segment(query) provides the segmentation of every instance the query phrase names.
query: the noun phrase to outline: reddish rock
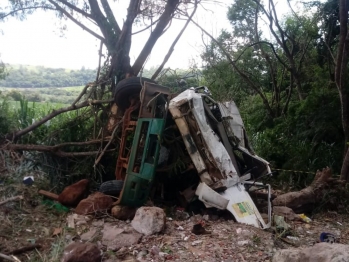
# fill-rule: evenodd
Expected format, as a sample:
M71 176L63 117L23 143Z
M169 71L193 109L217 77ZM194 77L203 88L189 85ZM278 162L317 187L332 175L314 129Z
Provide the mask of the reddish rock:
M96 192L88 197L88 198L82 200L78 205L75 210L75 213L82 215L92 214L93 213L104 212L108 211L111 207L113 203L113 199L109 196L105 195L104 194L100 192Z
M85 179L83 179L74 184L71 185L65 188L60 195L59 194L58 200L61 204L69 206L76 206L86 195L88 191L89 180Z
M102 257L102 254L100 249L94 244L88 242L86 243L72 242L74 243L69 244L64 250L62 260L60 261L65 262L94 262L101 261Z

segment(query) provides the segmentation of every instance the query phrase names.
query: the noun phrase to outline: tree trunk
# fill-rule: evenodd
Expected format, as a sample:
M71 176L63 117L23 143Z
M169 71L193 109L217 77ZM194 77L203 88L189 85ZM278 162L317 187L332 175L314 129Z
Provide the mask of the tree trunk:
M344 154L344 158L341 171L341 179L348 181L349 179L349 162L348 145L347 145L349 138L349 111L348 98L347 75L348 53L349 49L348 26L347 27L348 19L348 0L339 0L339 11L340 31L338 47L336 66L335 75L335 79L336 85L338 89L340 99L341 107L341 116L343 129L345 137Z
M322 193L325 186L330 179L332 175L331 169L327 167L320 171L318 170L313 181L310 186L305 188L300 191L294 192L289 192L281 195L275 198L272 202L274 206L285 206L293 209L305 205L315 203L321 200L323 194Z

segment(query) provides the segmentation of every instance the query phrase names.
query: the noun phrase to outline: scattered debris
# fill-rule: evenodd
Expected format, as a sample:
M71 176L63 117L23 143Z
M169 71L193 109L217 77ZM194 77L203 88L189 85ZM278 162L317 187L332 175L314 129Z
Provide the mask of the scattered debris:
M28 185L32 185L34 182L34 177L32 176L25 176L23 179L23 184Z
M276 227L281 229L288 230L288 229L292 227L291 226L285 222L284 217L276 215L274 215L274 222Z
M206 230L203 226L203 224L201 223L197 223L199 224L195 224L193 227L191 232L196 235L212 234L210 233L212 232L206 231Z
M54 228L52 235L54 237L60 235L62 232L62 228Z
M310 218L303 214L299 214L299 218L303 221L307 223L310 223L312 220Z
M19 259L14 256L8 256L4 254L0 253L0 258L2 258L6 259L10 261L19 262L21 262Z
M336 236L334 234L322 232L320 235L320 242L325 242L333 244L334 243L338 242Z
M291 221L296 220L300 217L290 208L285 206L273 206L273 214L276 215L284 217L286 220Z
M166 215L162 208L154 207L140 207L136 212L135 216L131 223L133 228L140 233L144 234L145 235L152 235L152 234L161 232L165 227L166 219Z

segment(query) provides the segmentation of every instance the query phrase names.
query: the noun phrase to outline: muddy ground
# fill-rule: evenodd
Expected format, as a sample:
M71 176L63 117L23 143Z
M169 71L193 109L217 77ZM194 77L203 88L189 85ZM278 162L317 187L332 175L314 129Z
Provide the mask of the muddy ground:
M299 221L287 221L293 228L286 233L280 231L276 233L273 229L263 230L237 223L229 216L213 215L200 215L190 216L173 206L167 213L166 229L160 234L149 236L142 236L137 243L127 247L121 246L108 248L103 239L103 230L108 230L108 227L119 228L123 233L136 234L129 221L116 220L108 214L102 214L98 217L92 216L78 217L74 224L75 228L69 228L67 222L67 216L72 215L74 210L67 210L53 201L47 201L36 192L45 185L36 182L30 187L17 182L11 182L7 180L0 183L0 202L17 195L22 195L24 200L11 201L0 205L0 253L9 254L19 249L32 245L37 245L36 249L20 253L15 256L22 261L60 261L65 246L72 241L89 241L97 244L103 252L103 261L261 261L271 261L272 257L276 250L291 247L310 246L319 241L320 232L330 232L337 236L340 243L349 244L349 216L331 212L323 212L312 217L313 221L309 224ZM196 235L191 232L194 224L199 221L203 221L208 234Z

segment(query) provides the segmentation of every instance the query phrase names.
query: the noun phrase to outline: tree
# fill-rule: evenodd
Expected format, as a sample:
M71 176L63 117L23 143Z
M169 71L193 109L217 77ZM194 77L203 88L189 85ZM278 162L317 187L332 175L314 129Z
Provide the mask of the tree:
M339 40L338 44L337 53L335 73L335 79L336 85L338 89L341 106L341 115L342 123L345 139L345 145L344 158L342 167L341 172L341 179L349 181L349 152L348 148L349 136L349 101L348 72L348 65L349 45L348 22L348 18L349 4L347 0L339 0L339 19L340 25Z
M9 16L14 16L22 19L38 10L53 11L60 18L68 19L101 41L100 49L101 51L103 46L107 49L107 59L104 67L99 66L95 84L86 86L84 92L92 99L101 99L107 90L113 89L118 82L124 78L129 76L138 75L157 41L166 31L173 19L189 19L195 13L199 0L194 1L170 0L166 1L160 0L155 1L141 0L130 0L127 9L127 13L122 25L119 24L122 18L116 7L116 3L109 0L91 0L85 1L63 0L52 0L42 1L38 0L28 1L20 1L8 0L7 4L0 14L0 20L6 20ZM150 31L148 39L145 42L143 48L133 64L131 66L130 57L130 50L132 42L132 38L135 34L146 30ZM74 103L74 106L84 95L83 93ZM138 24L138 32L132 32ZM169 54L172 52L173 46L170 47ZM191 11L191 16L187 13ZM16 138L19 134L13 136Z

